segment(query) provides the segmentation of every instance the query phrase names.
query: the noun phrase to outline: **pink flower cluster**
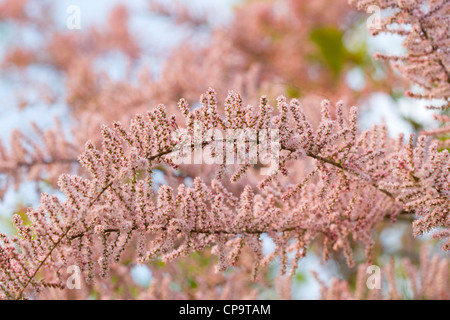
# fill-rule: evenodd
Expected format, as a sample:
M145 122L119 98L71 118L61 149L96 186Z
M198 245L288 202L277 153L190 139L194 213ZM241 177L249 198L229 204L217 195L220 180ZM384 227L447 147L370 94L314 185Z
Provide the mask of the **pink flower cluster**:
M137 239L136 260L142 262L160 259L165 262L211 247L218 258L217 270L224 270L236 264L244 247L249 249L254 255L253 278L276 257L280 258L282 273L295 274L299 258L303 257L312 241L320 236L323 241L323 255L327 259L332 251L343 251L349 266L354 266L352 241L363 243L369 262L374 242L370 234L378 224L386 218L394 220L417 216L414 225L415 235L441 227L436 236L445 240L443 248L449 250L449 236L450 156L447 150L440 152L424 137L419 137L415 146L412 138L405 146L401 136L396 140L389 138L385 126L376 126L365 132L358 132L356 108L347 109L341 102L336 104L336 112L331 114L329 101L323 101L321 107L322 118L318 126L312 126L296 98L290 101L281 96L275 109L264 96L257 107L245 106L238 93L230 92L224 106L225 114L219 113L214 90L210 88L200 99L201 107L191 111L183 100L178 103L186 123L167 114L162 104L145 114L138 114L127 128L117 122L111 126L102 128L102 150L89 141L79 161L90 172L91 178L62 174L58 183L65 196L64 201L55 196L43 194L40 207L27 211L31 224L23 224L19 217L14 218L19 237L0 236L0 286L6 298L29 298L47 286L65 286L60 270L72 264L78 265L90 281L98 275L107 277L113 264L120 260L127 247ZM279 169L271 175L262 177L260 181L244 180L248 182L236 195L231 182L244 179L248 172L262 169L257 165L241 164L233 171L221 164L209 178L195 178L192 183L181 183L176 190L166 185L159 187L153 175L155 170L177 173L178 166L170 159L179 142L171 133L180 127L190 130L195 120L204 123L202 130L217 127L262 130L270 128L280 131ZM263 255L261 234L267 234L275 244L275 251ZM37 274L46 275L39 281Z

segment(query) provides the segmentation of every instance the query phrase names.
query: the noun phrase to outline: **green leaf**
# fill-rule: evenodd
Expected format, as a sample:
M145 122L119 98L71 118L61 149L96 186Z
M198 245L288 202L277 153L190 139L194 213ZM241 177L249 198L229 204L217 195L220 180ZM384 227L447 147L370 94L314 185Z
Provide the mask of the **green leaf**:
M343 35L342 31L336 28L330 27L320 27L313 29L310 35L312 42L316 44L319 50L320 56L336 78L339 75L343 67L346 60L349 55L342 41Z

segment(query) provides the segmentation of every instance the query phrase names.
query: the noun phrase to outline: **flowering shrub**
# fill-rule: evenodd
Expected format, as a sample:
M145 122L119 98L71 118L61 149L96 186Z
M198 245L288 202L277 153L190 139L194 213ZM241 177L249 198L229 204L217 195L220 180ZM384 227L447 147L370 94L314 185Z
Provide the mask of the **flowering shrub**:
M376 125L367 130L358 129L358 107L349 107L344 101L311 103L305 108L299 98L280 95L275 102L264 94L257 105L247 104L239 93L231 90L220 104L216 91L211 88L201 95L199 103L190 108L188 99L180 99L177 106L160 104L149 110L147 100L172 98L175 93L159 89L173 90L169 63L161 82L146 91L144 79L138 85L101 79L92 69L92 61L113 48L121 50L134 62L139 51L134 39L112 22L104 34L92 33L98 41L61 36L77 48L83 42L82 50L58 57L59 51L48 50L53 66L67 75L67 103L80 121L74 125L75 130L110 122L99 130L81 130L71 143L61 134L62 130L37 131L44 141L44 148L15 131L11 139L11 150L0 147L0 172L6 179L5 190L12 184L20 185L25 172L32 181L47 174L64 195L42 194L40 205L12 218L17 235L0 235L0 297L4 299L49 298L55 297L84 298L94 295L99 298L256 298L259 294L249 283L254 280L264 288L267 269L274 261L280 265L278 285L281 298L289 298L290 280L297 272L299 261L311 251L321 251L325 261L342 254L349 268L354 268L358 244L364 247L366 262L358 267L356 292L351 291L346 281L334 280L329 288L322 283L322 298L382 298L381 292L364 294L364 271L373 261L376 248L375 234L384 223L393 224L400 220L411 222L414 236L430 233L439 240L443 251L450 250L450 153L432 136L446 131L430 131L404 142L404 136L390 138L385 125ZM448 1L419 2L418 1L350 1L363 9L370 5L393 9L395 13L381 23L381 30L407 36L404 46L409 51L405 57L377 55L392 61L406 79L423 87L423 94L407 93L412 98L440 99L445 109L449 99L448 36ZM415 298L448 299L449 279L447 259L435 257L429 263L425 252L422 256L421 285L417 286L417 271L408 259L404 262ZM129 266L122 264L124 260L151 266L154 278L149 290L117 294L117 286L132 283ZM207 274L190 276L191 286L178 291L169 288L181 268L176 262L197 263L204 254ZM275 80L269 76L272 67L281 73L276 76L292 81L294 75L278 64L276 56L287 51L275 52L259 43L264 56L274 64L263 68L264 79L253 83L258 89ZM350 91L335 84L343 65L310 84L346 94ZM80 292L67 287L71 280L66 271L69 266L76 266L87 284ZM8 18L28 21L16 2L6 1ZM388 297L394 299L402 297L395 289L396 281L392 264L384 269L391 287ZM22 68L35 62L31 53L17 63L17 53L5 57ZM264 253L263 241L270 238L275 247L270 253ZM126 21L126 10L122 8L113 12L117 20ZM409 25L411 30L388 28L394 22ZM236 68L220 64L218 77ZM227 44L232 52L243 50L236 42ZM248 6L261 6L259 14L268 13L265 3ZM277 17L273 17L275 29L284 29ZM188 91L189 99L196 91L183 86L180 91ZM185 61L184 53L172 60L178 63ZM289 34L282 40L286 46L294 35ZM254 100L256 93L249 90L247 100ZM199 74L209 74L210 68L198 69ZM87 58L72 68L79 56ZM207 53L207 59L217 58L216 53ZM248 76L242 71L240 81L245 82ZM202 290L192 291L192 282ZM449 116L438 115L444 123ZM228 85L213 78L221 87ZM162 172L164 182L155 176ZM86 141L82 153L80 140ZM110 111L109 104L119 106ZM247 65L252 65L249 53Z

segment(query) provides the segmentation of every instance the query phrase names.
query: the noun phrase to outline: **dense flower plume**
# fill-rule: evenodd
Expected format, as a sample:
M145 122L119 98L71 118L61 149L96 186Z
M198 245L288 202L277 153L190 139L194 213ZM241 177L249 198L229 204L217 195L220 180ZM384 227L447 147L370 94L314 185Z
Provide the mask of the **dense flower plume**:
M247 184L238 198L226 189L227 175L235 182L254 166L246 161L233 173L223 172L219 166L217 173L208 183L197 177L191 187L181 183L176 190L162 185L156 193L152 171L162 165L177 169L172 155L181 141L171 133L180 128L175 117L167 115L163 105L135 118L127 129L117 122L102 129L103 143L102 152L89 141L79 160L91 175L90 179L63 174L58 183L66 198L64 202L54 196L43 194L41 207L27 212L31 225L25 225L17 215L14 219L19 236L9 239L2 234L1 259L2 268L0 282L6 298L25 298L47 286L63 286L62 278L51 284L46 278L38 280L39 272L61 274L57 271L73 263L79 265L90 280L96 275L107 276L113 263L118 261L132 238L137 238L136 258L141 262L160 257L166 262L212 246L218 257L218 270L224 270L236 263L244 246L250 248L254 255L253 276L257 277L259 270L279 255L283 274L289 266L288 252L295 253L291 272L295 272L297 259L305 255L309 243L319 235L323 236L323 250L326 258L331 251L343 251L349 265L353 266L351 240L359 241L365 245L368 259L373 242L370 235L375 226L386 217L394 220L400 216L412 214L421 217L414 222L415 232L420 233L435 227L445 227L437 236L448 239L449 180L449 152L437 152L435 145L429 145L425 137L420 137L416 146L402 144L402 140L392 141L381 126L361 133L357 131L356 108L350 109L347 116L343 105L338 102L336 115L330 115L328 100L322 103L322 120L316 129L311 125L296 99L289 101L279 96L276 115L265 96L261 98L259 108L244 106L238 94L230 92L225 104L225 115L219 115L214 90L210 89L201 99L202 107L191 112L183 99L179 104L186 121L186 130L193 130L196 120L205 125L200 129L205 133L209 128L232 129L253 129L259 132L269 128L278 130L280 143L279 168L262 178L257 189ZM284 177L298 161L304 161L309 169L299 183L292 184ZM277 246L273 253L263 256L260 236L266 232ZM246 156L251 142L248 138ZM202 147L212 142L202 141ZM264 141L256 141L259 147ZM448 240L443 247L448 249Z
M430 258L428 254L427 246L423 246L420 258L420 270L416 269L409 258L404 258L396 269L394 259L384 269L386 277L385 281L388 288L387 294L383 296L382 285L382 279L380 279L380 288L373 290L367 290L366 283L371 280L366 273L367 269L367 265L359 265L354 290L352 290L348 282L334 278L331 282L330 286L325 285L320 279L322 298L328 300L358 300L365 299L369 300L380 299L393 299L397 300L402 298L411 299L439 299L446 300L450 299L450 285L448 260L441 258L438 254ZM406 288L397 281L396 273L402 272L406 279ZM319 277L316 272L316 277Z
M226 26L217 24L214 5L197 11L181 1L170 4L155 0L148 1L149 13L167 18L187 31L179 45L171 49L150 44L153 34L132 29L133 8L121 4L112 9L106 21L81 31L61 28L59 20L47 15L55 4L44 0L39 6L25 0L3 0L0 5L0 21L11 41L6 40L0 70L10 84L17 110L30 112L34 105L64 108L68 116L55 122L55 127L42 129L35 124L11 131L9 143L0 144L0 200L8 203L11 194L31 180L40 192L46 186L39 205L24 210L22 204L17 204L11 237L0 232L0 299L220 299L293 298L295 282L303 277L302 258L318 255L335 263L343 279L324 284L322 273L314 276L321 286L321 299L449 299L450 277L447 253L450 249L450 141L449 20L450 0L318 0L244 1L234 8L234 16ZM366 109L348 105L364 106L379 91L396 96L398 83L405 80L413 85L405 96L431 101L438 128L419 125L415 135L392 137L383 123L362 131L358 116ZM382 21L373 20L369 31L374 35L385 33L402 36L405 55L375 54L399 71L403 78L367 54L361 21L368 16L356 9L382 14ZM373 290L367 282L369 268L381 265L382 289ZM151 281L146 285L139 284L133 275L136 267L151 273ZM121 76L112 75L101 67L116 62L124 68ZM80 276L82 285L73 290L70 269ZM393 230L403 238L392 246L386 234ZM160 61L167 58L157 76L149 62ZM31 29L40 40L31 46L26 40ZM40 77L40 70L52 76L51 85ZM432 244L437 254L431 258L427 253ZM356 73L361 83L351 83Z
M92 139L96 145L101 139L96 128L101 123L116 121L128 122L135 114L148 109L149 103L166 103L168 110L173 110L174 102L182 96L193 102L197 100L200 93L210 86L220 89L218 93L225 96L228 89L232 88L253 102L262 91L273 96L280 93L280 82L287 82L290 86L291 95L296 95L295 91L301 90L308 94L319 93L321 97L303 98L302 103L314 124L318 118L315 107L325 94L347 99L355 94L347 86L343 78L350 67L357 65L365 69L371 69L352 56L347 56L342 62L341 81L335 81L335 77L327 72L327 63L319 59L312 64L304 62L312 55L319 55L317 45L307 41L312 33L318 31L326 34L329 30L325 27L329 21L335 23L349 18L355 11L345 6L346 0L332 1L300 2L289 0L277 3L265 2L250 3L236 12L237 16L233 25L215 31L210 45L193 48L184 43L172 53L168 62L164 64L160 81L151 81L146 67L139 71L139 82L128 79L121 81L113 80L95 69L96 63L116 52L120 52L131 66L138 63L140 56L159 56L155 47L144 52L127 24L130 14L124 6L119 5L110 12L106 25L78 33L60 31L57 22L42 18L45 14L27 9L27 1L10 0L2 2L0 19L23 26L14 36L21 40L6 49L1 67L4 72L15 74L23 81L31 82L25 71L27 67L49 68L60 73L66 95L61 98L59 87L45 88L45 92L39 92L46 104L65 103L71 112L74 139L68 139L58 127L51 130L58 139L59 144L71 148L64 158L49 151L43 164L41 151L35 142L48 139L37 134L40 139L31 140L16 132L10 146L20 152L2 151L3 166L0 165L3 193L9 185L17 185L25 180L47 180L54 186L59 174L67 172L69 162L74 170L78 170L76 156L83 151L85 140ZM190 22L196 25L205 25L213 12L192 13L180 1L173 5L162 5L153 0L150 7L157 13L173 17L179 23ZM43 36L38 48L27 46L21 29L34 28ZM283 43L261 43L260 38L266 37L267 29L269 19L271 38L281 33L287 36L278 39ZM375 87L392 85L392 78L365 85L364 93L369 94ZM21 104L23 108L34 103L23 96L23 86L20 86ZM223 54L242 57L236 60L223 59ZM323 5L334 6L325 16L322 9ZM332 30L332 37L341 37L342 30ZM43 91L41 81L29 87ZM51 6L50 1L45 1L41 11ZM302 83L302 87L297 88L296 83Z
M13 185L17 189L25 177L28 181L38 181L44 179L52 183L56 183L61 172L70 172L72 168L77 165L76 156L76 151L73 146L64 137L63 131L59 122L54 130L42 130L35 124L32 125L36 135L42 138L43 146L27 137L18 130L12 131L10 142L11 150L7 150L0 141L0 172L3 177L0 187L0 199L2 198L10 185Z
M392 55L378 54L377 56L388 61L392 61L394 66L401 72L404 77L423 88L423 92L407 92L407 96L423 99L443 99L442 109L448 108L450 99L450 56L449 52L450 34L450 1L444 0L435 1L423 0L350 0L351 4L355 5L360 9L366 9L371 6L375 6L381 9L390 9L392 14L377 23L373 24L370 31L373 35L383 32L395 34L406 37L402 45L407 49L406 55Z

